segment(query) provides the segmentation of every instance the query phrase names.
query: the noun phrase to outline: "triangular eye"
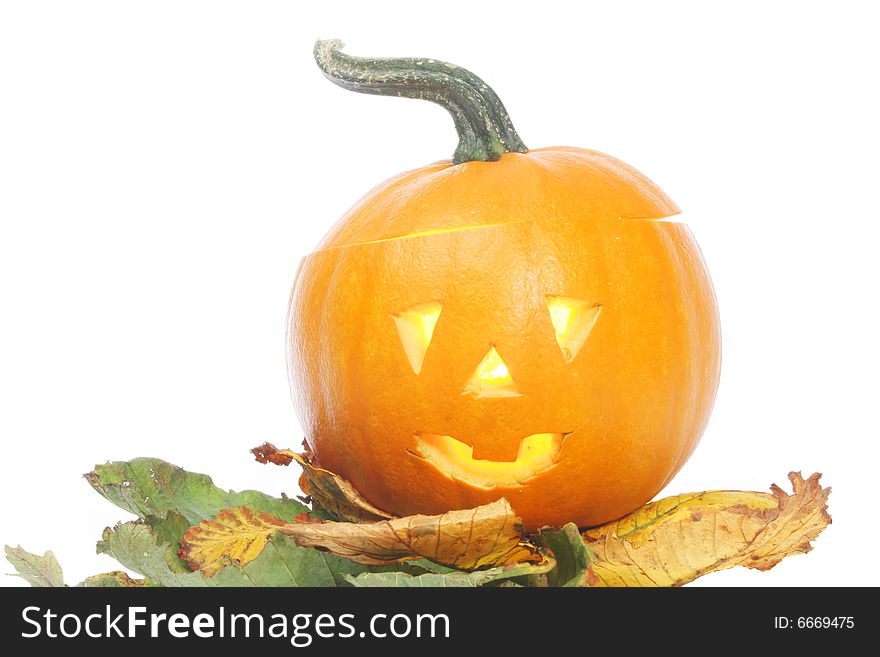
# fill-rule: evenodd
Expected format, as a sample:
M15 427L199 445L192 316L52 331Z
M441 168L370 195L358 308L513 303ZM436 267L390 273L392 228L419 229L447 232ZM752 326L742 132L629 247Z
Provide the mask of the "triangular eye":
M429 345L432 339L434 330L442 310L441 303L431 302L414 306L400 313L392 315L398 331L405 354L412 368L417 375L419 374Z
M555 330L555 336L566 362L571 362L585 343L601 312L601 305L575 298L558 296L548 296L548 307L551 321Z
M461 394L473 394L478 398L497 397L514 397L521 396L504 362L493 345L484 357L474 372Z

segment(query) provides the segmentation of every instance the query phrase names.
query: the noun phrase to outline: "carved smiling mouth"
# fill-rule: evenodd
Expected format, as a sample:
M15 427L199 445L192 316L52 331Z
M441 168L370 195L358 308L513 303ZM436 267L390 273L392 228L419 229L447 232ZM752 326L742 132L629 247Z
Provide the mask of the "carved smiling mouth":
M426 461L444 475L475 487L487 490L497 487L518 487L553 468L559 462L563 443L569 433L547 433L533 434L521 439L516 460L512 461L494 461L473 459L473 447L450 436L418 432L415 436L416 446L413 455Z

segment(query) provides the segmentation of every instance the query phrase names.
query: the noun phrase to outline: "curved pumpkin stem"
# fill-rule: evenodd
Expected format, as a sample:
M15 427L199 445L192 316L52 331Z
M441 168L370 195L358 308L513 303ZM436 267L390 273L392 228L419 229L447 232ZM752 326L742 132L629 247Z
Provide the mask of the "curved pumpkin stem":
M526 153L527 149L514 128L500 99L481 79L463 68L437 60L417 58L367 58L350 56L341 52L344 43L338 40L316 41L314 52L315 60L326 77L341 87L361 93L422 99L439 104L451 114L460 139L453 158L455 164L471 161L495 161L508 152Z

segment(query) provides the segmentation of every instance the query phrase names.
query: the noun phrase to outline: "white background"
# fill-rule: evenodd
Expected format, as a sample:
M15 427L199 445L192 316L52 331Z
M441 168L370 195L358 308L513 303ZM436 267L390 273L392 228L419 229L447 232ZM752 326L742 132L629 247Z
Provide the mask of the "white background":
M360 195L394 173L450 156L457 139L444 111L428 103L348 94L323 79L311 58L315 38L344 38L350 54L434 57L464 65L486 79L502 97L527 145L577 145L609 152L647 173L683 207L713 274L722 315L724 342L723 377L714 415L701 445L665 494L716 488L766 489L793 469L822 472L830 486L833 522L810 555L790 558L768 574L736 569L701 579L704 585L878 585L880 577L869 563L880 536L873 514L878 450L878 229L880 197L877 9L866 3L757 2L443 3L158 2L29 2L0 3L0 440L0 541L35 551L54 549L70 583L115 566L92 549L103 528L126 515L97 496L79 476L98 462L151 455L209 474L223 487L296 493L295 471L255 464L247 449L266 440L295 448L302 439L288 396L284 354L285 304L298 260Z

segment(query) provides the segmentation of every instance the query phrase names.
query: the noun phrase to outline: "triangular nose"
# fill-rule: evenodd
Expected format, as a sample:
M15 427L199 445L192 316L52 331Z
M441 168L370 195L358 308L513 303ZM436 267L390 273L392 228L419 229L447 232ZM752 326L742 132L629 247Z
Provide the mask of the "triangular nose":
M478 398L490 398L513 397L521 395L514 382L506 365L493 345L479 364L462 391L462 394L472 394Z

